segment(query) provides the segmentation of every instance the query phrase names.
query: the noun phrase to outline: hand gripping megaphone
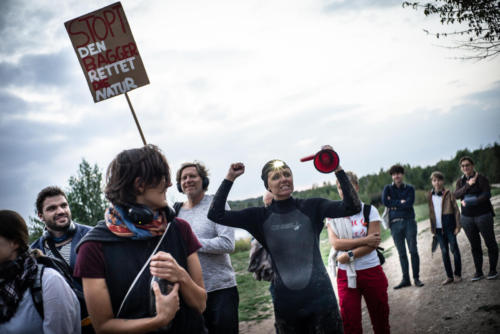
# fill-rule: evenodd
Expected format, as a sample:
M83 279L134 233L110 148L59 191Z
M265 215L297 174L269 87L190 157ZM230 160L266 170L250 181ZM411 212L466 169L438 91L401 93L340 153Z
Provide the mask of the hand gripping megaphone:
M334 151L329 149L324 149L313 155L308 156L299 160L302 162L313 160L314 166L319 172L324 173L330 173L334 171L339 165L339 158L338 154Z

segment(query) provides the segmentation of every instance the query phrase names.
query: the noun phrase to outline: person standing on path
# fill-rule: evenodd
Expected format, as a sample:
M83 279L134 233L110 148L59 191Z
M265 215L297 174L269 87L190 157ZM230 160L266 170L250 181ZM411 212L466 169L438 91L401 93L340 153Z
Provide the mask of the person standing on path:
M440 246L443 261L447 277L447 279L441 284L446 285L453 282L461 282L461 257L456 236L460 231L460 213L454 195L448 190L444 188L444 176L440 171L436 171L431 174L431 180L433 188L427 195L428 201L431 232L437 240ZM455 272L453 274L449 253L450 249L454 257Z
M207 291L207 306L203 315L205 323L210 333L238 333L238 312L239 298L234 271L231 262L229 254L233 252L235 248L234 228L217 224L206 217L214 196L205 194L209 184L208 171L202 163L195 161L182 164L176 175L177 187L179 191L187 196L187 201L175 203L174 207L178 217L188 221L202 246L198 251L205 287ZM227 202L224 207L229 210Z
M494 232L493 222L494 211L490 199L491 195L489 182L486 176L479 173L474 170L474 163L471 157L465 156L460 159L459 164L464 175L457 180L454 195L457 199L461 200L461 224L470 243L471 247L471 251L476 271L471 280L477 281L485 277L482 269L483 261L483 254L481 244L481 235L488 249L489 265L490 269L488 274L487 279L494 279L499 275L496 269L498 260L498 255L499 251Z
M415 198L415 191L412 185L403 183L404 175L404 168L399 165L395 165L390 168L389 173L392 177L393 183L385 186L382 193L382 203L389 209L389 221L392 236L398 253L403 276L402 281L393 288L398 289L411 285L409 274L409 266L405 243L406 242L408 246L411 258L412 270L415 286L420 287L424 286L419 277L419 256L417 246L417 225L415 219L415 214L413 206Z
M334 249L331 253L334 261L338 261L338 274L333 267L332 273L337 276L339 302L345 334L357 334L363 332L362 323L362 297L364 297L370 317L374 334L390 334L388 296L387 292L388 282L376 250L380 243L380 217L377 209L373 206L362 203L362 209L357 213L348 217L332 219L326 218L329 240ZM345 172L348 178L357 192L359 192L359 186L358 177L353 172ZM337 189L341 198L343 198L343 192L337 180Z

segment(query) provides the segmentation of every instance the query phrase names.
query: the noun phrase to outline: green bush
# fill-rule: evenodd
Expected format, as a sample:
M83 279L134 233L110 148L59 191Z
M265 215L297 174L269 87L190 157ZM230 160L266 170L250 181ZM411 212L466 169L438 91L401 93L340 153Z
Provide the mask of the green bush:
M251 238L249 237L247 238L242 238L235 241L235 248L234 253L236 253L244 251L249 251L251 246L250 244L251 240Z

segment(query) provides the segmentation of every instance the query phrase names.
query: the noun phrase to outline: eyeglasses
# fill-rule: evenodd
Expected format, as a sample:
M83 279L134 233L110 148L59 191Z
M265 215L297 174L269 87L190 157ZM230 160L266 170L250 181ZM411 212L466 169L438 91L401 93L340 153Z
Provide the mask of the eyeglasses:
M471 166L471 164L469 163L467 164L462 164L461 167L463 168Z

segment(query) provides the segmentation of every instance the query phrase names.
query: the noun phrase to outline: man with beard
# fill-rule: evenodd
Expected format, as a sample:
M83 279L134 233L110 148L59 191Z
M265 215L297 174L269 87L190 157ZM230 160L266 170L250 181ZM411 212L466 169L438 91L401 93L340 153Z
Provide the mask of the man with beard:
M91 230L91 227L73 222L71 217L71 213L65 193L58 187L54 186L50 186L41 190L37 197L36 203L36 207L39 219L43 221L45 225L45 229L41 237L32 244L30 248L41 250L45 255L61 259L67 264L72 275L76 261L76 247L85 234ZM81 317L82 333L93 333L93 329L90 325L90 319L87 315L86 305L81 300ZM83 290L82 283L80 278L74 277L75 288L83 294Z
M36 203L36 207L39 219L43 221L45 225L45 230L41 237L34 242L30 247L34 249L39 249L46 255L62 259L70 266L72 273L76 258L75 247L86 233L92 228L73 222L71 218L71 211L68 204L66 194L58 187L50 186L41 190L37 197Z

